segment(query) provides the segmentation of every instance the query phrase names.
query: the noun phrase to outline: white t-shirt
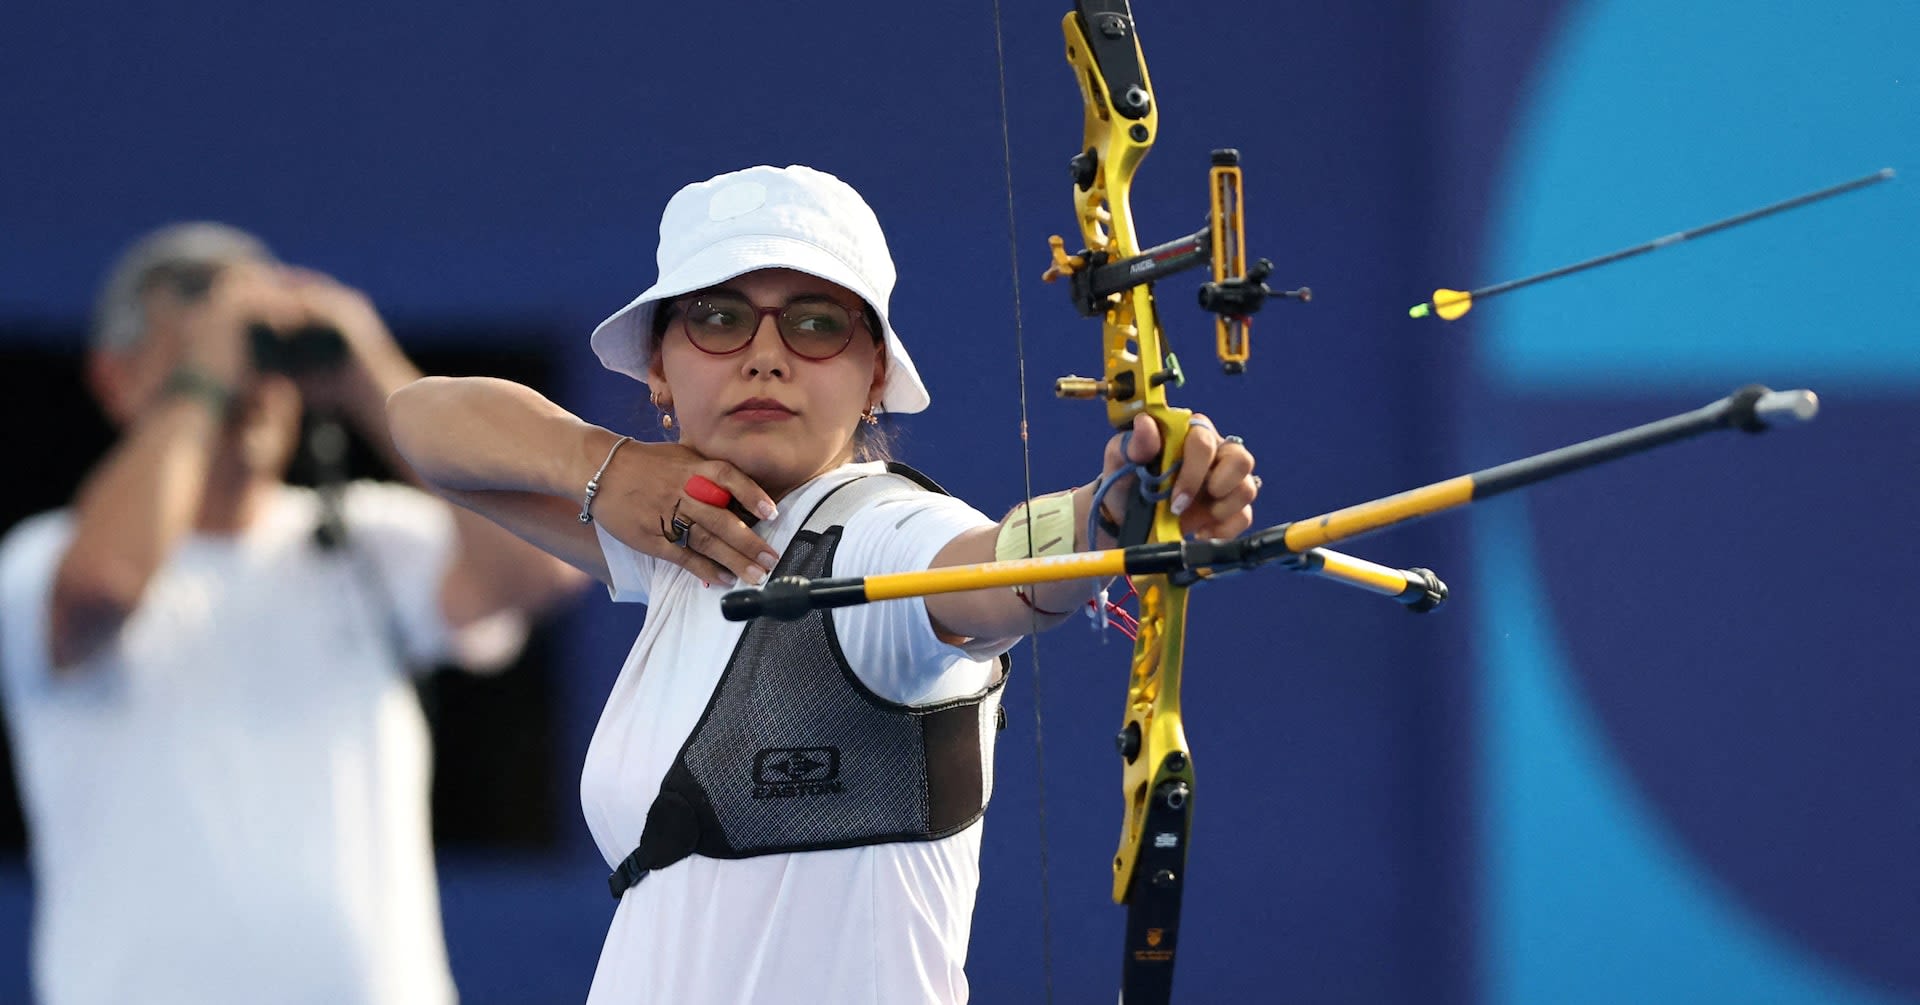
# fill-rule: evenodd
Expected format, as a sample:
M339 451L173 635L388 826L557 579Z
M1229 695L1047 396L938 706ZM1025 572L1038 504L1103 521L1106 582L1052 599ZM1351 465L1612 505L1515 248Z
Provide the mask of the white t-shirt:
M73 531L69 512L46 513L18 525L0 546L0 672L28 827L36 900L33 953L36 989L43 1005L274 1003L436 1005L455 999L441 931L428 823L429 745L421 709L392 647L396 631L413 657L432 658L447 647L439 595L454 536L446 505L403 486L355 482L342 498L353 550L326 553L312 543L319 503L311 491L287 488L254 526L234 537L192 536L164 563L115 641L83 665L55 675L49 668L47 629L52 579ZM378 568L379 589L355 561Z
M622 898L605 941L589 1004L686 1003L705 1005L895 1005L966 1002L965 959L977 883L981 825L944 839L724 860L693 856L650 874ZM647 619L609 698L585 761L582 801L589 828L610 868L634 850L664 776L708 703L744 627L720 616L721 587L704 588L696 576L627 547L601 531L616 601L650 603ZM922 600L915 599L854 606L832 611L847 660L864 684L882 698L916 706L977 693L995 679L998 657L1017 639L977 640L958 648L936 638ZM960 501L928 491L882 497L847 520L831 574L843 576L921 569L958 533L993 522ZM781 501L779 518L756 529L782 551L826 490L854 476L884 470L878 463L845 466L801 487Z

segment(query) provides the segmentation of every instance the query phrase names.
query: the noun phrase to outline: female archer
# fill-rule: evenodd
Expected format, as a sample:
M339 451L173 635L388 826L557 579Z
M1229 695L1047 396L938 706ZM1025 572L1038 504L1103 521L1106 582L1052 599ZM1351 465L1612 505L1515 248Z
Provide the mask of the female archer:
M721 586L762 584L770 575L858 576L1111 547L1122 496L1095 497L1098 479L1023 503L998 523L885 457L874 416L923 411L930 397L887 313L896 271L875 215L850 186L810 167L758 167L722 175L679 190L662 214L658 281L595 329L591 344L605 366L644 382L673 442L647 443L583 421L525 387L487 378L426 378L395 393L388 404L397 447L435 489L608 584L614 600L648 604L648 615L607 702L583 767L582 804L619 901L590 991L590 1002L965 1002L965 963L1004 654L1022 635L1055 625L1089 601L1098 584L1083 581L957 593L816 612L795 622L730 623L721 617ZM1169 492L1187 534L1231 538L1251 526L1254 458L1197 415ZM1158 456L1161 431L1147 419L1106 445L1102 473L1131 491L1127 466Z

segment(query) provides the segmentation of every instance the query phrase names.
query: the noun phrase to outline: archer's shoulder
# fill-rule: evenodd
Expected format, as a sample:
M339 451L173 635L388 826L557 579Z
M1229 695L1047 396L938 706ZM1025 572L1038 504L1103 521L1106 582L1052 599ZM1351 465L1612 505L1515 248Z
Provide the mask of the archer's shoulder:
M917 472L894 470L890 468L873 476L870 482L869 496L862 506L846 520L846 532L849 537L866 536L937 539L942 544L957 534L975 527L996 522L965 501L949 494Z

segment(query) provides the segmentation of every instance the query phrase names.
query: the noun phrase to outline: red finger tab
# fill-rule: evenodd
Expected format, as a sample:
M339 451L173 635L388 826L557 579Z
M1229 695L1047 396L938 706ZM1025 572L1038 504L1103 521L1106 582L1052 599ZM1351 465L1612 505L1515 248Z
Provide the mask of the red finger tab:
M706 477L697 474L690 477L684 485L684 491L691 499L719 508L726 508L732 501L732 495L725 489Z

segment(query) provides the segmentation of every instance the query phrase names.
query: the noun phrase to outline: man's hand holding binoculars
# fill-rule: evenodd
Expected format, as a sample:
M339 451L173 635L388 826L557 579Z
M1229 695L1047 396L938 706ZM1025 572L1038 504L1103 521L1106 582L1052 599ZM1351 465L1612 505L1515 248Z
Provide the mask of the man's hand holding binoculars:
M365 431L385 429L385 397L421 375L396 343L367 295L322 273L300 267L281 270L294 306L294 323L273 327L257 326L251 335L255 367L288 375L299 385L306 405L312 410L336 412L350 418Z
M361 426L368 415L383 420L385 395L418 376L366 295L322 273L308 269L258 262L235 262L222 267L201 295L177 298L160 309L173 317L150 317L154 322L178 327L182 336L180 368L231 394L239 403L256 392L263 376L284 377L297 385L308 409L345 414Z

